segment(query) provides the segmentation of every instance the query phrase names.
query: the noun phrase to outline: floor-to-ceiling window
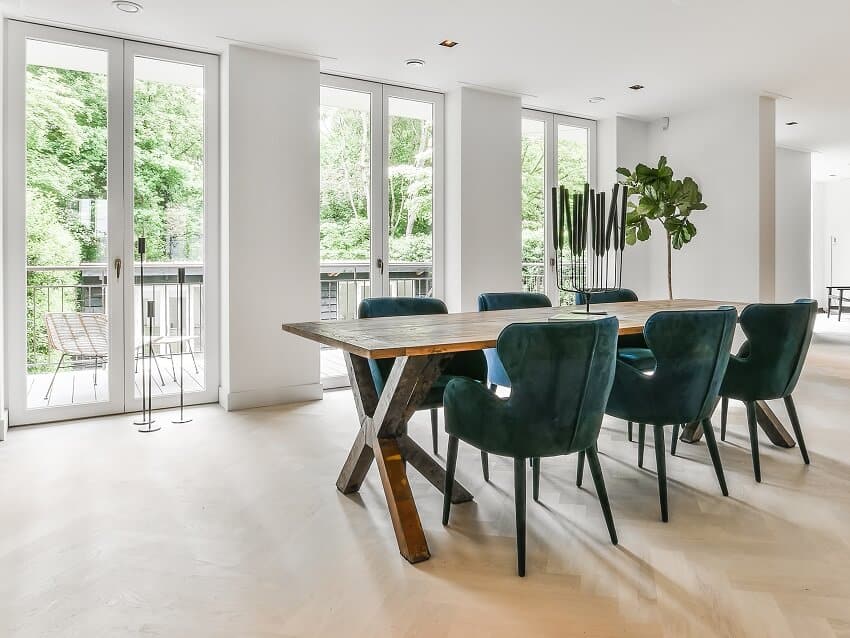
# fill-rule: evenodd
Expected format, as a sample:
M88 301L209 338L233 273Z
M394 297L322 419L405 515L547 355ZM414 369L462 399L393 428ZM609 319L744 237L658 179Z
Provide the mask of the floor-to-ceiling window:
M359 302L367 296L432 296L440 294L441 260L440 227L442 208L442 135L443 95L333 76L322 76L320 124L320 279L322 320L341 320L355 318ZM348 383L341 352L328 348L322 350L322 380L327 388Z
M567 305L574 303L572 294L560 291L557 284L550 229L551 205L551 187L564 184L571 191L582 188L586 182L595 187L595 121L527 109L523 109L522 119L521 154L522 180L522 278L525 290L546 293L556 304Z
M6 251L9 352L10 415L13 425L137 409L140 404L141 374L137 359L143 348L154 355L151 391L156 408L174 403L181 375L190 402L215 400L217 392L216 319L218 64L216 56L126 41L120 39L10 21L7 59L8 101L6 210L24 213L7 215ZM142 282L137 238L146 237L145 272ZM150 301L154 312L151 331L142 312ZM185 284L178 286L178 272L185 272ZM182 325L177 323L182 305Z

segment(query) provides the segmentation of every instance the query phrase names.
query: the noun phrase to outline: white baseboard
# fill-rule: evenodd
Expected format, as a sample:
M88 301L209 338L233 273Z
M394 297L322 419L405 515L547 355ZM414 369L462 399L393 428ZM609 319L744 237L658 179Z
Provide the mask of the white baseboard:
M0 410L0 441L4 441L8 430L8 410Z
M226 393L223 388L219 388L219 403L226 411L232 411L283 404L317 400L322 399L323 391L321 382L294 386L285 386L277 388L268 388L238 392Z

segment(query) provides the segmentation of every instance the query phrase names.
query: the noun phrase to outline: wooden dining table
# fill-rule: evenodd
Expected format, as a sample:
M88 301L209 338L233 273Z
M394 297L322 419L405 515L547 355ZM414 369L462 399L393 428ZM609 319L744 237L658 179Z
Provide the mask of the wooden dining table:
M435 458L416 443L407 433L408 422L455 353L495 347L499 334L509 323L546 321L558 314L565 319L592 319L600 315L573 315L574 307L512 310L311 322L283 324L282 330L343 351L359 421L359 430L337 480L337 489L345 494L358 491L374 461L377 466L400 552L411 563L428 560L430 553L407 474L407 466L412 466L440 491L444 489L445 469ZM618 316L620 335L641 333L649 317L658 311L704 309L733 305L740 312L746 304L726 301L681 299L669 301L643 301L593 305L593 311ZM757 410L759 424L774 444L783 447L794 447L795 441L766 404L760 403ZM368 359L395 358L393 367L379 396L373 381ZM472 494L455 480L452 499L454 503L472 500ZM700 430L693 424L684 429L681 441L697 442Z

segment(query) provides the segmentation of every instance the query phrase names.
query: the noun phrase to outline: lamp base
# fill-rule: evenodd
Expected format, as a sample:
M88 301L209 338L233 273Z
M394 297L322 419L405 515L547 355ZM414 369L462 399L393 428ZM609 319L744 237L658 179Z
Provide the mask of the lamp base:
M142 433L146 433L158 431L162 428L159 426L154 426L152 422L144 426L139 428L138 431Z
M192 422L193 419L189 418L185 418L183 419L176 419L171 421L171 423L176 424L182 424Z
M609 314L604 311L596 311L578 310L573 310L572 314L590 315L603 316Z

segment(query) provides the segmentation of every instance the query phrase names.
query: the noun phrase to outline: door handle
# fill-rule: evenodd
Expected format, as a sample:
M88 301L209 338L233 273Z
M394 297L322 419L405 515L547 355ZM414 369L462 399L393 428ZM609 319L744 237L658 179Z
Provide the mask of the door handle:
M382 259L377 257L376 262L376 266L378 269L380 274L383 274L384 270L384 263Z
M116 275L116 279L120 279L121 269L122 265L122 261L119 257L114 260L114 264Z

